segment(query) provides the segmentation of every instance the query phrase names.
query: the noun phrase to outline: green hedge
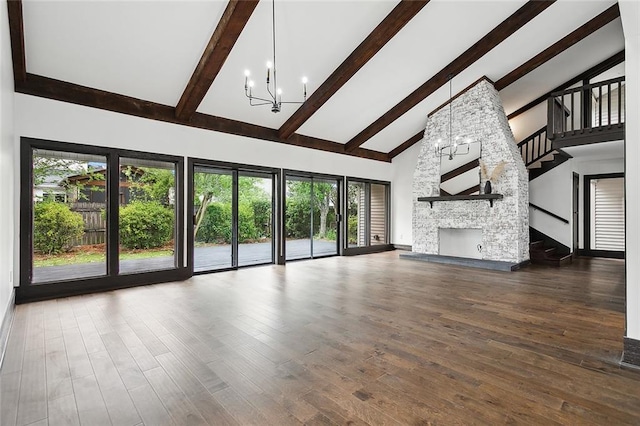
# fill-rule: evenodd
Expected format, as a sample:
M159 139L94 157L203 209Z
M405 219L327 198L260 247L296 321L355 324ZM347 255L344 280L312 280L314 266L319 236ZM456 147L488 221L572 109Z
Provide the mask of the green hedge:
M195 238L197 242L220 244L230 244L232 239L231 226L231 203L226 203L214 202L207 207L206 213L199 228ZM270 217L270 209L267 213L262 201L254 201L253 203L241 202L238 207L238 217L239 221L238 225L239 239L239 243L254 241L264 237L270 237L270 229L269 235L265 235L266 230ZM268 203L269 209L272 204Z
M34 222L33 245L35 251L46 254L57 254L63 251L67 251L71 249L75 240L82 238L84 231L84 223L81 213L72 212L68 206L62 203L50 201L46 202L36 203L34 209Z
M169 242L171 238L174 226L174 215L173 210L162 206L159 202L153 201L141 202L143 201L135 201L120 208L120 243L125 247L131 249L146 249L160 247Z

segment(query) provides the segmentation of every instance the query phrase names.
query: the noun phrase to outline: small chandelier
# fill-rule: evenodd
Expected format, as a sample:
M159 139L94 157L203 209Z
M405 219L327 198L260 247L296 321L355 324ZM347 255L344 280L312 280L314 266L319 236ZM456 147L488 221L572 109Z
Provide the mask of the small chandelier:
M275 0L272 1L272 31L273 53L273 61L267 61L266 88L269 98L258 97L253 95L252 90L255 85L254 81L249 79L251 74L249 69L245 70L245 94L248 99L251 106L271 105L271 112L277 113L281 111L281 104L301 104L305 102L307 97L307 83L308 81L306 77L302 77L303 93L303 101L282 101L282 91L277 84L276 59L276 43L275 20ZM271 79L271 71L273 75Z
M447 140L443 143L442 137L436 140L435 147L435 153L441 157L448 157L449 160L453 160L454 156L466 155L469 154L469 144L473 142L470 138L465 138L459 135L452 138L452 115L453 117L452 106L453 101L452 94L452 80L453 76L451 73L448 78L449 82L449 118Z

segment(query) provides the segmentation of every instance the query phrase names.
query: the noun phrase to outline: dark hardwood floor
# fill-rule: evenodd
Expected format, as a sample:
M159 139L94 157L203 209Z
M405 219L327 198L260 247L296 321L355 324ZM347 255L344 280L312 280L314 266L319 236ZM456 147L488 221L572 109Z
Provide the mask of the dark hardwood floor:
M0 422L3 426L77 424L89 425L238 424L276 425L377 424L585 424L616 425L640 423L640 371L619 368L624 328L624 262L617 260L579 260L563 269L531 265L513 274L398 259L397 251L372 255L329 258L198 276L186 282L163 284L18 306L1 375Z

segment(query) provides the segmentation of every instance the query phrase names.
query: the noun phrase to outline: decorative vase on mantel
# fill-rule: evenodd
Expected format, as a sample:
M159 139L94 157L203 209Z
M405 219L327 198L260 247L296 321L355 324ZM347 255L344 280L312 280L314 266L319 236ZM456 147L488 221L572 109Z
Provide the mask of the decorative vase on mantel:
M485 182L484 190L484 194L491 194L492 192L492 188L490 179Z

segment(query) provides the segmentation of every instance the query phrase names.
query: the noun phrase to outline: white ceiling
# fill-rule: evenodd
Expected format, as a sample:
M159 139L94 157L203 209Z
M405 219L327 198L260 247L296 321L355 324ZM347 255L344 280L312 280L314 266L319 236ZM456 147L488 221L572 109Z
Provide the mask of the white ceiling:
M226 5L226 1L169 1L23 0L27 72L172 106L176 105ZM299 129L298 133L342 143L348 141L422 84L524 4L524 0L494 1L460 1L432 0L371 60L317 112ZM276 4L278 63L278 81L284 92L283 100L299 100L302 94L300 77L309 77L308 91L310 95L396 5L398 1L382 0L326 1L278 0ZM250 107L243 93L244 69L250 69L256 82L255 94L264 88L265 63L271 56L270 21L271 1L261 0L198 111L273 128L279 128L298 106L287 104L279 114L274 114L266 107ZM455 78L452 83L454 94L485 74L495 81L614 4L613 0L560 0ZM501 95L507 114L625 48L621 25L618 19L611 23L503 90ZM365 148L388 152L425 127L427 114L449 97L447 86L441 88L364 144Z

